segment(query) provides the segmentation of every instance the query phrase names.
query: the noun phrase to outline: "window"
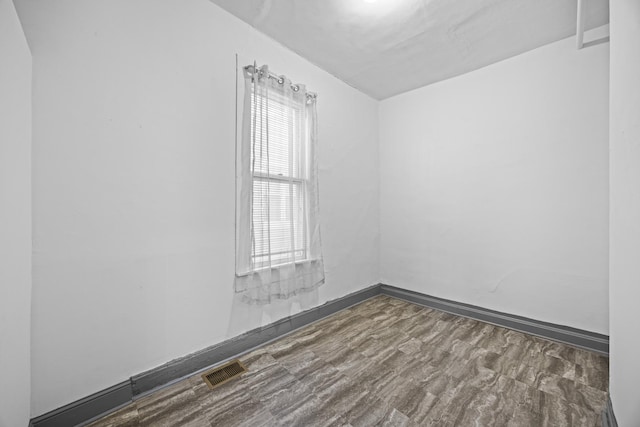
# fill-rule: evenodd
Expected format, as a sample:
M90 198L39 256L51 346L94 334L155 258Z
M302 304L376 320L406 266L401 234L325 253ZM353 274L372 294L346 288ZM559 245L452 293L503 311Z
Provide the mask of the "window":
M287 78L270 73L266 65L258 68L254 65L243 67L244 81L243 97L239 101L238 110L243 112L237 140L236 197L236 273L233 286L245 302L267 304L274 298L281 299L311 291L324 283L324 267L321 250L317 156L317 124L316 95L306 91L305 86L292 84Z
M289 104L275 92L270 92L266 98L252 91L251 104L251 141L268 140L268 144L254 143L251 154L251 169L253 190L252 205L252 265L257 269L293 261L302 261L308 258L307 207L308 163L306 153L306 123L302 106Z

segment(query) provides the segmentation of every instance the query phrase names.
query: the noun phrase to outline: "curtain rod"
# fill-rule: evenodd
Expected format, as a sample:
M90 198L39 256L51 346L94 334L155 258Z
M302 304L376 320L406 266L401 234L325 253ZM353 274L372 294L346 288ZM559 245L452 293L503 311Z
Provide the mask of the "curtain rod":
M285 76L280 76L269 71L268 77L274 79L280 84L284 84L285 80ZM251 75L255 74L256 67L253 65L248 65L242 68L246 71ZM316 99L317 97L317 93L311 92L306 92L307 98ZM299 89L299 85L291 83L291 86L293 90L297 92ZM265 73L261 70L258 71L261 74Z

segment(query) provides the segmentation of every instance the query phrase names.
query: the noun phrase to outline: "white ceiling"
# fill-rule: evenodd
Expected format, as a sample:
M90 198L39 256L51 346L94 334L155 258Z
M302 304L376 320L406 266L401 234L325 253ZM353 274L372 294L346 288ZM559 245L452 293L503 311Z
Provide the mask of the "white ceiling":
M468 72L575 34L576 26L576 0L378 0L372 3L361 0L210 0L284 45L353 86L380 100L416 88ZM608 0L586 0L586 29L594 28L609 23Z

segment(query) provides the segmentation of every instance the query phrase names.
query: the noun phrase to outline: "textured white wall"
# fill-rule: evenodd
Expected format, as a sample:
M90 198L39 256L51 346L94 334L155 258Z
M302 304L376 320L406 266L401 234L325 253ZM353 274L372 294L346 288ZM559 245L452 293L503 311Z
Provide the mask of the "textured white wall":
M66 0L53 2L22 1L19 5L34 56L34 207L33 374L39 381L33 385L32 412L38 415L112 385L135 374L226 339L232 317L234 264L235 54L262 63L319 93L320 186L326 285L319 289L316 305L378 282L378 193L377 102L369 98L277 44L207 0L150 0L130 1ZM257 327L264 318L245 323L245 328ZM290 314L288 306L279 315Z
M611 94L610 125L610 337L611 341L610 356L610 391L615 413L620 426L640 426L640 408L638 396L638 385L640 381L640 341L638 337L640 289L640 2L633 0L611 0L611 51L610 86Z
M31 92L32 58L12 0L0 0L0 307L0 427L26 426L30 417L30 327L31 303Z
M381 282L453 300L606 334L608 330L608 43L576 51L573 37L492 65L485 68L380 102L381 216ZM588 34L587 40L607 35L607 27Z

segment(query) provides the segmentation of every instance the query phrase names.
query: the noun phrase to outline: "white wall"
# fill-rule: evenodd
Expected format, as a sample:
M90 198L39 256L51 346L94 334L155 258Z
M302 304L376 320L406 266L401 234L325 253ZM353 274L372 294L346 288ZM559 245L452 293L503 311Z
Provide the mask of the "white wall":
M576 51L573 37L495 64L479 70L380 102L381 215L381 282L453 300L606 334L608 330L608 43ZM608 34L605 27L587 35L588 40Z
M32 66L31 54L12 0L0 0L0 307L0 427L26 426L30 417L30 325L31 303L31 88Z
M611 6L610 121L610 317L610 392L615 414L621 427L640 426L640 408L637 388L640 381L640 341L638 337L640 289L640 48L640 3L633 0L611 0Z
M377 102L295 55L206 0L147 0L131 1L66 0L53 2L21 2L19 7L34 55L34 236L33 333L33 415L39 415L170 360L225 340L232 312L234 265L234 206L235 54L255 60L319 93L320 185L326 284L320 290L317 304L334 299L378 282L378 199Z

